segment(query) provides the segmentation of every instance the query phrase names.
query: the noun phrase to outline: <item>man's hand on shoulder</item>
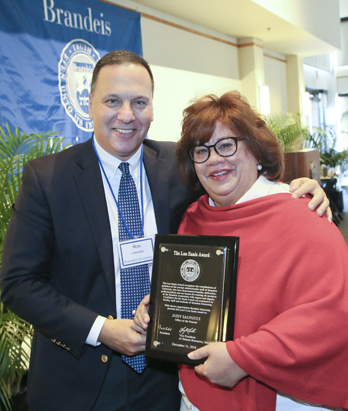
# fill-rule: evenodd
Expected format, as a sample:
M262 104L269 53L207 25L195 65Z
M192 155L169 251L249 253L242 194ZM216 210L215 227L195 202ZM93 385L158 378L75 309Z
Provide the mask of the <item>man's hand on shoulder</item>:
M98 341L112 349L122 354L129 355L135 355L145 350L146 336L134 330L134 321L130 319L118 319L114 320L107 319L104 324L99 335Z
M329 201L324 191L316 180L303 177L293 180L290 185L290 191L294 198L299 198L307 194L311 194L313 197L309 203L307 204L311 211L316 209L316 213L321 216L326 212L328 220L332 223L332 213L329 207Z

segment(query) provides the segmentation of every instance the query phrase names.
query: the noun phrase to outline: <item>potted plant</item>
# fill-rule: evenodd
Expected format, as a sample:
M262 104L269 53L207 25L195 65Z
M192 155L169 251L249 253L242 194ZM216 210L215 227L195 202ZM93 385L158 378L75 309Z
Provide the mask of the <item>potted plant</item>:
M275 134L281 145L284 155L285 167L283 179L286 183L300 177L307 177L315 179L320 183L320 165L319 150L312 148L302 148L303 137L309 133L308 127L302 124L300 114L289 113L285 114L272 115L268 120L268 126Z
M334 205L331 204L334 213L336 206L340 213L344 209L342 192L338 188L337 190L335 177L339 174L343 175L348 165L348 150L337 151L336 147L337 139L336 128L333 126L328 126L324 129L318 128L314 128L312 134L308 132L305 136L304 145L308 147L313 147L319 149L320 153L320 160L322 171L322 181L326 180L326 184L324 188L325 191L330 200ZM338 173L338 168L340 169Z
M348 150L338 151L336 149L337 138L335 126L328 126L324 129L318 128L314 128L312 134L309 132L305 134L303 142L304 147L311 147L319 149L320 153L320 159L321 165L331 168L334 173L339 165L341 174L344 172L348 162Z
M23 164L32 159L61 150L63 137L54 136L55 132L47 132L39 134L32 134L20 133L17 127L13 134L7 123L7 132L0 127L0 268L1 264L4 239L12 211L12 206L17 196L21 183ZM10 411L13 407L11 398L20 392L22 379L26 374L29 362L32 332L32 327L26 322L9 310L0 302L0 409Z
M274 114L269 117L267 121L267 125L275 134L281 145L284 152L289 152L293 150L295 146L300 144L302 140L302 135L307 132L307 128L302 125L300 115L295 113L290 113L286 114L280 113L282 114Z

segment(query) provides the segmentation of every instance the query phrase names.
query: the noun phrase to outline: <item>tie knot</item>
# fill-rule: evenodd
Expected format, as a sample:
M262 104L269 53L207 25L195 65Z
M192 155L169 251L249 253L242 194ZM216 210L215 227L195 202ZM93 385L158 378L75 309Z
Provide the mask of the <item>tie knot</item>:
M125 174L129 174L129 163L125 162L121 162L119 166L119 168L121 171L121 172Z

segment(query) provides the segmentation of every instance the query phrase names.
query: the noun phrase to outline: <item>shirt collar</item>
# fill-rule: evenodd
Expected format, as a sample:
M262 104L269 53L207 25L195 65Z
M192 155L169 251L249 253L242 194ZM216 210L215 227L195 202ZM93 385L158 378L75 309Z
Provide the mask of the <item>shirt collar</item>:
M253 185L252 186L236 203L236 204L251 200L262 197L268 195L270 189L275 183L260 175Z
M96 149L105 171L108 180L110 180L116 175L117 171L122 172L118 168L122 161L109 153L104 149L100 146L96 138L94 136L94 141ZM139 173L139 167L141 155L142 145L141 145L135 154L131 158L126 161L130 164L130 170L133 175L137 177Z
M251 200L265 196L270 194L270 192L276 183L267 179L267 178L262 175L261 174L252 186L235 204L243 203L243 202ZM288 186L284 184L279 190L279 192L288 192ZM209 205L216 206L214 202L209 196Z

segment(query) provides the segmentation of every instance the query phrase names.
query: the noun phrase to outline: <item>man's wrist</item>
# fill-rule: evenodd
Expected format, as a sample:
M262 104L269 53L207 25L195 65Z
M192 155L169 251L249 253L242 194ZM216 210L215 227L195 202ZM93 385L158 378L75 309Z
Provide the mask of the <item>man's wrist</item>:
M95 320L87 337L86 342L88 344L93 346L97 346L101 344L98 340L101 330L102 329L107 318L102 316L98 316Z

